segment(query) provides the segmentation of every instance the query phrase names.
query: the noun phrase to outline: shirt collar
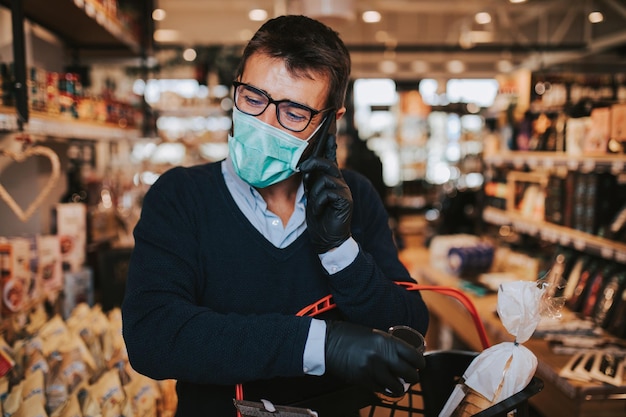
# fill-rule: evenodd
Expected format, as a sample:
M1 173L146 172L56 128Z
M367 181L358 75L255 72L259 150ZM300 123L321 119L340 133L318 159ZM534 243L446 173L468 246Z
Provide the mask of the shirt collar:
M246 200L248 204L261 204L265 210L266 208L266 204L259 192L253 187L240 178L235 171L232 159L229 154L226 159L222 163L222 173L227 184L231 192L236 192ZM305 202L305 195L302 181L301 180L296 195L296 204Z

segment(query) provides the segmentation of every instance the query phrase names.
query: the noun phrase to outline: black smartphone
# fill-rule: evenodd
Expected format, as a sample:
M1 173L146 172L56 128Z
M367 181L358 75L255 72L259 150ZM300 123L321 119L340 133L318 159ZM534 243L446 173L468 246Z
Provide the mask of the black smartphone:
M311 140L312 145L312 149L305 151L298 165L298 166L304 161L313 156L325 158L326 153L327 136L331 134L336 136L337 132L336 117L336 112L329 112L322 125Z

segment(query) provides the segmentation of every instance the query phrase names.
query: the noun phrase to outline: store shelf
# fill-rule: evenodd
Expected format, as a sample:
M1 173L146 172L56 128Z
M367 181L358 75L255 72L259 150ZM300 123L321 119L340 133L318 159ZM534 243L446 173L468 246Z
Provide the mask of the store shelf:
M596 255L608 260L626 264L626 244L617 242L607 239L579 231L547 222L536 221L525 218L519 214L514 212L502 210L491 207L486 207L483 211L483 218L486 222L497 225L511 225L519 232L528 235L541 238L544 241L561 245Z
M626 155L622 154L612 154L592 156L574 156L561 152L532 152L516 151L487 156L484 157L485 164L489 166L511 166L520 169L527 167L530 169L539 169L537 168L552 169L558 167L565 167L569 170L584 172L592 172L597 169L608 170L615 174L623 172L626 165Z
M24 125L24 133L49 137L66 138L89 140L102 140L107 141L111 140L130 139L138 138L141 135L139 129L125 128L94 122L88 122L62 118L40 113L31 112L28 123ZM4 107L0 107L0 133L4 132L9 133L18 131L18 123L16 112L9 108Z
M108 50L119 49L135 54L140 53L140 43L136 35L132 33L117 19L108 15L102 6L94 1L82 0L66 0L64 1L32 1L22 2L24 16L32 22L42 26L59 36L69 47L90 49L91 50L104 49ZM0 0L0 4L10 9L10 0Z

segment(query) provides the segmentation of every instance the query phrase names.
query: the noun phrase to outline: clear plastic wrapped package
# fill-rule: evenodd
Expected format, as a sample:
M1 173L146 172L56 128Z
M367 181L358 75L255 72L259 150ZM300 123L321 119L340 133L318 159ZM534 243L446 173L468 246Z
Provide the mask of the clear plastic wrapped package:
M506 330L515 338L513 342L503 342L487 348L476 357L463 374L463 380L458 384L440 413L438 417L463 417L472 415L524 389L530 382L537 368L537 357L522 344L529 340L543 316L558 316L563 303L561 299L554 296L545 283L525 281L513 281L500 284L498 292L497 312Z

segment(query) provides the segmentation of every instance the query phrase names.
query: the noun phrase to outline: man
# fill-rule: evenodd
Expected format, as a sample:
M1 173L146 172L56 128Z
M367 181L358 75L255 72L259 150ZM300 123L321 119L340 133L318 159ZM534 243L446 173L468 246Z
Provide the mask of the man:
M246 400L266 399L278 405L295 405L355 384L367 391L402 393L402 380L415 383L424 358L408 344L385 333L391 325L407 325L425 333L429 315L419 293L407 291L393 281L413 281L398 259L382 202L369 182L354 172L341 172L336 164L331 122L342 116L350 68L349 52L334 31L317 21L303 16L283 16L265 22L246 47L234 83L233 131L229 139L230 154L225 161L187 168L175 168L162 175L145 196L141 219L137 225L123 308L124 335L132 368L155 379L177 379L178 416L235 416L234 385L243 382ZM325 317L296 317L297 311L331 293L338 308ZM360 405L345 401L334 408L355 411Z

